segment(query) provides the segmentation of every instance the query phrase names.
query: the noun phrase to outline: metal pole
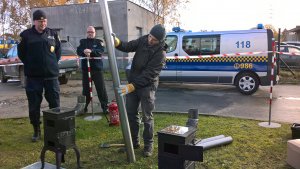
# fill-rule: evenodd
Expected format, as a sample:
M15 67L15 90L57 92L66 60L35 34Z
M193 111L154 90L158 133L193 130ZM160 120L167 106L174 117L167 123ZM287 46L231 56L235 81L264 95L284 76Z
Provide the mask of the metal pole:
M222 138L214 140L213 140L206 142L201 142L196 145L197 146L202 146L204 151L205 150L206 150L214 147L223 145L230 144L233 140L231 136Z
M136 161L132 143L131 134L128 121L127 114L124 102L124 98L118 94L117 90L120 86L121 85L119 75L116 58L115 53L114 44L114 40L111 34L112 34L112 30L110 16L108 8L107 0L100 0L99 2L102 20L103 22L104 33L107 46L108 52L109 57L108 57L112 74L113 83L115 95L120 113L120 117L121 125L124 141L125 141L127 157L128 162L132 163Z
M278 42L277 47L276 58L277 70L277 74L275 75L279 76L280 70L280 56L278 52L280 52L281 38L280 40L281 36L280 33L281 35L281 30L279 27L278 34Z

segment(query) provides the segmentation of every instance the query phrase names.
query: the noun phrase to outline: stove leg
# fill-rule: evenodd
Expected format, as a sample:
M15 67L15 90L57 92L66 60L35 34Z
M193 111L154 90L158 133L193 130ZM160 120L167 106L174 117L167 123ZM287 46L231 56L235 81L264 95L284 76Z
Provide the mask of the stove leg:
M62 152L58 151L56 153L56 168L59 169L60 169L61 162L62 156Z
M77 161L77 165L78 169L81 168L80 163L80 153L76 145L75 147L73 147L74 150L76 154Z
M61 162L64 163L65 163L65 160L64 155L66 154L62 154Z
M42 149L40 157L42 166L41 165L41 169L44 169L45 163L45 153L47 149L44 147L42 148L44 149Z

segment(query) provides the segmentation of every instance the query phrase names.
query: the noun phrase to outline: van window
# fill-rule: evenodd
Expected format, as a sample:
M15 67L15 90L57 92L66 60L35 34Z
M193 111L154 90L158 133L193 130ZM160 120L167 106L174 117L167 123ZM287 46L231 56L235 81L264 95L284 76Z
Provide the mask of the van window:
M168 47L166 51L166 53L169 53L174 51L175 49L176 51L178 38L176 35L169 35L167 36L166 37L165 43L169 46Z
M216 54L220 54L220 36L218 35L214 35L216 36L184 36L182 40L182 47L185 52L189 55L205 55Z

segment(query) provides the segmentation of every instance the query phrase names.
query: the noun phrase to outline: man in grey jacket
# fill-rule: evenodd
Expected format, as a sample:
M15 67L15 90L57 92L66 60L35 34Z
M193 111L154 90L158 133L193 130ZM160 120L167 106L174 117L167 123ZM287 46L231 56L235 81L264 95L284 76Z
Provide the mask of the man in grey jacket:
M131 68L130 73L128 79L129 84L120 89L121 96L127 94L126 99L126 106L130 127L133 144L134 148L136 149L140 147L139 138L139 122L140 124L138 108L141 103L142 115L142 120L144 124L143 138L144 142L144 156L147 157L151 156L153 152L153 145L154 119L152 113L155 107L155 93L157 89L158 85L159 75L163 67L165 60L165 38L166 34L165 29L162 25L158 24L151 29L150 34L141 37L135 40L128 42L123 42L116 38L115 39L115 45L118 50L125 52L135 52L133 59Z

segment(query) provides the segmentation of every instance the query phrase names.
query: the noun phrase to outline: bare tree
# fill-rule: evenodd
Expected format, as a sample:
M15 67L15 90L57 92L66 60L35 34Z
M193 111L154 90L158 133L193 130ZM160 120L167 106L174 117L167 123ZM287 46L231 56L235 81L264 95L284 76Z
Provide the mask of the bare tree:
M179 22L180 15L179 10L180 8L184 8L186 4L190 2L189 0L129 0L149 10L155 14L154 20L154 24L160 23L163 24L168 24L177 25L181 22Z
M8 2L4 0L3 2L3 0L1 1L0 2L0 19L1 27L1 31L0 35L1 33L3 37L4 35L6 30L6 26L8 23L7 24L8 20L8 15L7 11L8 12L7 10L8 6Z
M31 8L40 7L54 6L61 5L69 4L82 3L86 2L88 0L1 0L0 3L0 18L1 28L2 34L10 35L12 38L17 40L19 37L19 33L26 28L28 28L31 24L31 17L30 19Z

